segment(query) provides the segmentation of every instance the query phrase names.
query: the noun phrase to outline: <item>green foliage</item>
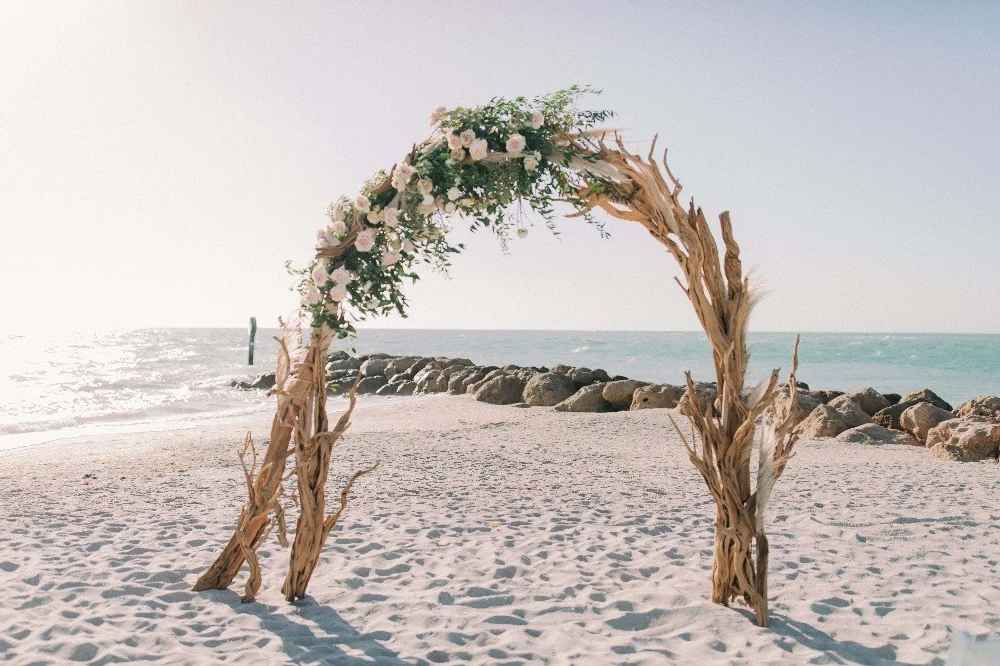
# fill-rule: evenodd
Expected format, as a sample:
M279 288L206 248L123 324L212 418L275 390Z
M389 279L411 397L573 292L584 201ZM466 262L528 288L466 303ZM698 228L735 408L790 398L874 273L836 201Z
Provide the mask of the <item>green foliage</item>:
M296 287L315 327L327 323L340 338L355 334L352 322L395 311L405 316L406 301L401 288L404 281L416 282L420 264L446 271L451 256L464 248L447 242L445 218L460 216L475 228L490 228L505 244L512 226L520 223L525 204L537 212L554 231L555 203L562 201L581 211L587 206L576 194L581 182L603 187L601 180L572 166L571 160L593 160L592 155L574 153L567 138L609 119L611 111L578 110L577 103L582 94L599 92L585 87L574 87L536 98L492 99L487 105L474 108L438 109L431 120L436 132L416 148L390 174L380 170L364 186L357 200L343 198L329 206L330 225L319 232L319 247L343 251L336 258L316 260L307 268L292 272L300 278ZM585 214L584 220L601 228L593 218ZM355 235L358 240L340 246Z

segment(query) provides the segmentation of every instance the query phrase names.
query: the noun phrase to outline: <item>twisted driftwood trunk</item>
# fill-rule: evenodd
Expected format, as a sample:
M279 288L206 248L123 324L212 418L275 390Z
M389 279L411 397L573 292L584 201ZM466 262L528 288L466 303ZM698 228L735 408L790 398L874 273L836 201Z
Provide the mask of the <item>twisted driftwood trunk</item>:
M276 523L280 543L287 547L283 510L279 501L284 491L286 459L294 452L296 465L292 473L298 478L298 503L302 510L292 546L290 568L283 591L291 601L303 596L325 540L346 505L347 494L356 479L378 467L378 463L355 474L341 493L341 506L331 517L324 516L324 494L332 447L345 431L355 404L354 386L350 392L350 407L342 416L333 432L327 432L325 365L332 334L328 328L314 329L303 361L301 335L298 320L283 325L276 376L277 411L272 424L271 439L262 465L258 471L256 465L257 454L249 434L241 456L249 497L241 512L235 532L221 554L196 583L194 590L223 589L229 587L245 561L251 569L242 601L253 601L261 583L261 572L256 552ZM252 456L251 466L246 465L247 454Z
M679 201L681 186L668 169L664 151L662 171L653 157L654 144L646 158L628 152L620 139L610 148L601 136L566 137L577 152L590 152L596 161L579 160L575 167L599 175L613 183L613 187L601 190L581 185L579 195L591 208L598 207L618 218L640 223L669 251L681 268L685 283L679 283L691 302L712 347L717 380L718 406L698 396L688 375L685 411L702 445L699 454L697 441L684 441L692 461L705 480L717 506L714 560L712 580L712 601L724 604L740 596L754 609L759 626L768 625L767 586L768 545L763 524L764 510L772 488L791 456L795 439L788 413L777 419L777 426L766 425L763 433L756 491L751 488L750 462L757 420L776 398L777 371L773 372L759 401L752 405L743 399L744 383L749 355L746 345L747 325L757 297L744 273L728 213L720 215L723 255L701 210L692 203L685 209ZM790 379L792 410L795 402L794 368Z

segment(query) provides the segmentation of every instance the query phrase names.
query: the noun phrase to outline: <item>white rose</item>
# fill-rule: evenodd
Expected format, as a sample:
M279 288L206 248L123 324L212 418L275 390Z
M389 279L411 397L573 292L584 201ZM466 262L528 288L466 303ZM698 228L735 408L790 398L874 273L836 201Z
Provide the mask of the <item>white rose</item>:
M474 206L476 200L468 197L461 200L460 203L463 207L470 208Z
M459 147L451 152L451 156L452 160L456 161L460 161L464 159L466 154L463 148Z
M399 192L403 192L407 186L407 182L399 173L394 174L391 180L391 186Z
M422 204L426 206L433 206L435 201L433 196L429 194L425 194L422 198Z
M401 255L397 252L388 251L383 254L381 262L383 266L388 266L392 265L396 263L401 259Z
M447 192L447 196L449 200L454 201L458 200L462 195L462 191L456 186L452 186Z
M418 185L418 189L423 195L427 195L431 193L433 189L433 182L427 179L420 180Z
M447 110L445 106L438 106L430 115L429 119L430 121L430 125L434 125L438 123L441 118L446 114Z
M347 297L347 288L346 284L337 284L330 290L329 295L332 300L336 302L340 302L344 301Z
M403 251L409 253L413 253L415 249L414 244L408 239L403 241L402 247Z
M329 279L329 275L324 260L322 260L316 264L311 273L312 281L318 286L322 286L326 284Z
M453 129L449 129L446 135L447 144L449 149L453 151L462 148L462 140L459 136L455 134Z
M397 168L402 175L408 182L410 178L415 172L415 168L411 165L404 162Z
M531 118L526 125L535 129L540 129L544 123L544 115L539 111L535 111L531 113Z
M337 247L340 243L339 238L330 232L328 227L326 230L320 231L318 235L319 243L321 246L330 247Z
M362 213L367 213L370 209L370 201L367 196L360 194L355 198L355 206L357 210Z
M352 281L353 281L354 277L350 271L343 267L339 267L332 272L330 276L331 281L339 285L346 285Z
M376 211L368 212L367 219L368 223L372 225L378 225L382 220L382 216L380 212Z
M347 230L346 224L342 221L336 221L327 228L331 233L337 235L343 235Z
M399 209L392 207L385 209L383 213L384 223L391 228L397 228L399 224Z
M435 207L434 202L432 198L428 196L424 198L424 201L420 204L417 211L423 215L429 215L435 211Z
M315 285L309 285L306 291L302 296L301 301L303 305L308 306L315 305L321 301L322 297Z
M469 153L471 158L476 161L480 160L486 157L488 153L488 145L486 139L477 139L469 146Z
M373 231L369 229L367 229L360 232L357 237L355 243L355 248L361 252L368 252L375 246L375 235Z
M519 134L513 134L506 142L506 151L510 153L518 153L523 151L526 146L525 136Z
M538 167L539 161L533 156L529 156L524 159L524 168L528 171L534 171Z
M445 206L444 209L446 213L454 213L456 210L456 204L452 202L448 202Z
M475 133L471 130L465 130L458 136L460 137L461 145L466 148L469 148L476 139Z

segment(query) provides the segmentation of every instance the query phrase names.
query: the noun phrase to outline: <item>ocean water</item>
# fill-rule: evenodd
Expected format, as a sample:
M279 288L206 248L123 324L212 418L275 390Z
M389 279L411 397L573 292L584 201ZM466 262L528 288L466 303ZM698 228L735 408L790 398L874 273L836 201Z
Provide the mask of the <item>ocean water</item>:
M242 392L229 387L230 380L273 370L276 357L275 330L258 330L254 366L247 366L247 331L243 329L143 329L100 333L78 333L65 338L47 338L44 334L0 335L0 449L80 435L129 430L152 430L268 415L273 405L262 391ZM638 379L679 383L687 369L699 380L714 380L709 346L700 332L463 331L459 330L362 330L356 340L339 343L336 347L364 353L378 351L396 354L461 356L482 364L552 365L559 363L596 368ZM981 394L1000 394L1000 335L866 334L805 333L801 339L798 377L813 388L848 390L869 386L883 392L904 393L927 386L954 405ZM783 380L790 365L794 333L759 333L750 335L751 359L750 382L760 380L773 368L782 368Z

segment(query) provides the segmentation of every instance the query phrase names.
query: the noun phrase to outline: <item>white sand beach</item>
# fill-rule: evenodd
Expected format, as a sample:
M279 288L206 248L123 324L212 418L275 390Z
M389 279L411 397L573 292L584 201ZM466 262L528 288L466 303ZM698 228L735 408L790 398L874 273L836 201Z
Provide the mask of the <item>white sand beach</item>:
M239 589L193 594L191 586L228 538L245 494L236 452L248 424L95 438L4 452L0 457L0 660L21 664L155 660L159 663L324 664L504 663L509 664L941 664L954 627L981 637L1000 638L1000 468L995 464L939 461L916 447L850 445L835 440L805 441L778 486L770 517L772 627L760 629L742 605L726 608L708 602L714 505L661 409L587 415L493 406L465 397L439 396L359 407L347 437L335 452L331 496L352 471L379 457L383 466L357 483L350 507L332 536L304 601L289 605L279 593L288 555L272 540L263 549L264 584L257 603L240 604ZM263 440L268 424L253 423L254 435Z

